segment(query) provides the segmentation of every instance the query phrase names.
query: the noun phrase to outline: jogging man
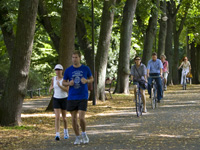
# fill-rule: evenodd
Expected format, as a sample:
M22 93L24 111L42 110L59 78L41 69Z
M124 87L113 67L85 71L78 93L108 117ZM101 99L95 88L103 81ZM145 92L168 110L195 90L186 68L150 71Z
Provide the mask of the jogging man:
M81 59L81 55L79 51L74 51L72 55L72 61L73 65L66 69L64 75L63 80L63 85L68 86L69 86L69 93L67 101L67 111L70 111L72 118L72 124L76 137L74 144L78 144L85 143L83 144L89 143L89 139L86 133L86 127L85 114L87 110L88 96L88 87L87 83L92 83L94 79L93 78L91 71L88 66L83 65L80 63ZM82 131L82 135L80 136L78 121L78 117L77 119L78 113L79 115L80 124Z
M153 52L155 53L152 53L152 58L153 59L149 60L147 67L147 71L148 83L148 92L151 98L151 85L153 78L152 80L151 76L159 76L159 78L155 78L155 79L157 86L157 95L158 101L159 103L162 97L162 84L161 80L162 74L163 65L160 59L157 59L157 53Z

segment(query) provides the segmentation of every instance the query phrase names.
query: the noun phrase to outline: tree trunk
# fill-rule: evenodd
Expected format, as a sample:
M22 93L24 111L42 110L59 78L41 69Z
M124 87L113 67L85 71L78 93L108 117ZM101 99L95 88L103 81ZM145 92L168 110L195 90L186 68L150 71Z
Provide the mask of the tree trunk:
M173 54L172 43L172 39L173 35L172 37L173 29L173 21L171 16L169 15L168 14L167 29L166 41L165 50L166 56L168 60L169 64L169 69L168 82L169 84L173 84L172 79L172 74L173 58Z
M4 7L5 8L1 8L0 11L0 25L2 32L4 40L4 42L6 46L9 56L10 60L11 60L13 49L14 51L15 40L15 36L13 30L10 26L12 26L7 22L11 22L10 18L7 16L9 16L8 14L8 10Z
M162 12L161 18L160 21L160 26L159 35L158 50L158 57L159 57L163 54L165 54L165 45L166 37L167 25L167 21L162 18L166 17L166 0L162 1L160 3L160 8Z
M76 22L76 32L78 39L81 49L84 54L85 60L86 60L86 64L88 65L91 70L92 73L94 73L94 69L93 64L94 66L94 60L93 51L89 41L88 42L87 36L87 32L84 21L81 17L81 15L78 15ZM92 100L93 98L93 92L94 88L92 88L92 90L90 92L89 100Z
M19 125L21 121L21 112L23 100L26 93L26 91L30 62L32 52L32 48L35 28L36 16L37 14L38 0L20 0L19 9L18 22L17 26L16 41L15 49L12 54L11 64L9 72L6 86L5 91L1 100L0 101L0 124L4 126L13 125Z
M175 18L175 17L180 7L180 4L179 4L176 9L176 3L172 0L167 2L167 15L168 19L167 24L167 31L165 50L166 56L168 60L169 64L169 71L168 80L168 84L173 84L173 79L172 81L173 73L173 65L174 53L172 47L172 42L174 37L173 36L173 31L174 25L173 27L174 23L173 25Z
M178 30L176 30L177 23L176 18L175 16L174 23L174 28L175 26L174 31L174 60L172 74L173 72L173 84L179 84L179 82L178 69L177 69L179 65L179 40L181 32L182 32L185 21L186 20L187 12L183 13L186 14L181 18L181 22L178 28ZM185 10L188 11L188 9Z
M108 53L110 45L110 40L111 36L112 26L114 18L114 10L113 6L115 5L116 1L117 0L112 0L108 1L104 1L104 5L103 10L101 22L101 27L98 46L96 57L96 63L97 81L97 99L99 99L105 101L105 85L106 71L107 67Z
M78 0L64 0L63 3L63 7L61 21L61 31L59 55L59 63L62 64L64 68L65 68L69 67L72 63L71 58L72 52L76 49L74 48L75 40L75 34L76 24L77 8Z
M46 3L45 0L39 0L38 14L39 14L41 24L42 24L49 35L57 52L59 55L59 49L60 37L56 35L56 33L54 31L49 17L48 14L46 7Z
M195 42L192 42L191 45L191 59L192 57L191 61L191 65L193 78L192 80L193 84L198 84L200 83L199 78L199 73L198 75L199 71L198 73L199 68L198 70L199 63L198 65L199 57L198 58L199 54L200 46L196 47L195 44Z
M127 0L123 11L123 18L121 28L121 34L120 45L119 60L117 78L117 82L115 90L115 92L120 93L129 93L129 76L130 72L129 69L130 65L129 59L130 61L130 51L131 41L133 21L134 16L137 4L137 0Z
M157 40L155 39L157 27L158 12L159 0L153 0L153 2L157 7L158 8L152 7L151 13L152 17L150 18L149 23L147 28L145 37L144 46L142 61L146 66L148 62L151 58L153 43L154 39Z

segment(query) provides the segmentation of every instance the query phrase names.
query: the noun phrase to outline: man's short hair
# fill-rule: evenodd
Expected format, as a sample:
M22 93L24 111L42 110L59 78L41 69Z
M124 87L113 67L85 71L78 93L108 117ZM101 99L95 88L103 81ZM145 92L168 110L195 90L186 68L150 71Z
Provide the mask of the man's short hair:
M157 54L158 53L154 52L153 51L152 56L157 56Z
M74 50L76 51L73 51L72 55L76 55L77 54L80 58L81 56L81 54L79 50Z

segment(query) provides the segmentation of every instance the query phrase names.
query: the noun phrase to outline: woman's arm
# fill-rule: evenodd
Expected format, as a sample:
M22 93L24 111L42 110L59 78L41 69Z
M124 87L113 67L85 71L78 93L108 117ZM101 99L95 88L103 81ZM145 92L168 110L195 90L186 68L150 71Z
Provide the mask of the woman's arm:
M183 65L183 61L180 66L177 68L180 69Z
M53 79L55 78L52 78L50 87L49 88L49 92L50 94L53 88Z
M63 91L68 92L69 88L70 87L66 86L68 87L60 85L60 82L58 80L57 83L58 85Z

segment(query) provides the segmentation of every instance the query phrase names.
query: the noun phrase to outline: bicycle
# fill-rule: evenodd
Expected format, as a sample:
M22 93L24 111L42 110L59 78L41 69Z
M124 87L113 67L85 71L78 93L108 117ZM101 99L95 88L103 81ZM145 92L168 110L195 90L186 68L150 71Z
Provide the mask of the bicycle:
M136 90L135 100L136 110L137 117L141 116L142 115L143 107L143 103L141 98L141 94L139 84L138 82L135 82L137 86L135 87L137 87Z
M151 105L152 109L156 109L154 108L158 107L157 91L157 87L155 79L158 78L160 78L160 76L152 76L148 77L153 79L151 86L151 97L152 101L151 99Z
M186 84L187 86L186 77L186 73L184 73L183 76L183 90L186 90Z

